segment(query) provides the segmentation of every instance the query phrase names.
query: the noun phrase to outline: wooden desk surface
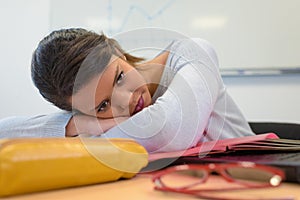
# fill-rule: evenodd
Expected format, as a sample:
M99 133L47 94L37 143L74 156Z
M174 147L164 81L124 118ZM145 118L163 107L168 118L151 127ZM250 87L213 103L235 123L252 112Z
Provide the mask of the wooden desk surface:
M14 196L0 199L15 200L94 200L98 200L102 199L107 200L114 199L127 199L131 200L135 199L142 200L159 200L164 199L162 200L191 199L200 199L195 197L182 194L157 191L153 189L154 185L151 180L152 175L148 174L140 174L135 177L131 179L127 180L122 180L114 182L79 187L48 191L22 195ZM277 197L275 198L283 197L287 197L291 196L295 199L300 199L300 184L284 183L280 186L275 188L256 189L235 191L234 194L236 198L241 197ZM213 184L214 187L222 187L221 181L215 182L216 180L207 184Z

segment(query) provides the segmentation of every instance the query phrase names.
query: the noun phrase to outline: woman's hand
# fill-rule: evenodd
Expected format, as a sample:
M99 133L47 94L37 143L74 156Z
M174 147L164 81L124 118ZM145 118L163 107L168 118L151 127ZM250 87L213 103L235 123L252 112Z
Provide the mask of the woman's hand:
M74 115L69 121L66 127L66 131L65 136L68 137L73 137L77 136L81 134L94 135L100 135L104 133L111 128L124 121L129 118L127 117L122 117L106 119L102 119L90 116L84 115Z

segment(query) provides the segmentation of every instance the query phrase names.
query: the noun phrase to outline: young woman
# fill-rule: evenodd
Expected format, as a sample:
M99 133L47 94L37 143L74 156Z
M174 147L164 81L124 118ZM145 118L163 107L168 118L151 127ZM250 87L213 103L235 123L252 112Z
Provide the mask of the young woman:
M55 31L41 41L33 54L32 65L32 77L35 84L44 98L65 111L60 113L33 117L18 117L8 118L0 121L0 137L57 137L74 136L85 134L101 137L133 138L141 144L150 152L163 152L187 149L202 141L214 140L235 137L245 136L254 134L240 111L227 92L219 73L216 53L209 43L201 39L185 39L174 41L156 57L147 61L124 52L118 43L114 40L87 30L74 28Z

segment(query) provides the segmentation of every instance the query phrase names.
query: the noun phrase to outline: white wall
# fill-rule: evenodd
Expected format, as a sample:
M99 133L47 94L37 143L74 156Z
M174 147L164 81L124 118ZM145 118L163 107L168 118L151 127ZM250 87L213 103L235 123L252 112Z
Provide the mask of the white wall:
M288 122L300 123L300 74L293 75L274 76L240 77L230 77L232 78L224 77L223 80L227 87L229 92L242 110L246 117L250 121L265 121Z
M0 89L1 95L0 114L0 118L15 115L30 115L43 114L57 111L57 109L42 99L33 85L30 78L30 66L31 54L40 39L50 32L51 20L49 16L51 0L16 0L0 1L0 22L1 26L0 39L0 53L1 57L0 78ZM233 97L244 113L247 119L253 121L271 121L300 122L300 75L292 75L290 76L249 77L225 77L224 81L227 86L229 92Z
M39 1L41 0L6 0L8 1L0 0L0 22L1 26L0 39L0 53L1 57L0 76L0 90L1 94L0 113L0 118L13 115L23 115L49 112L56 110L42 99L34 87L30 77L30 67L31 55L39 40L47 34L49 30L49 1L47 0Z

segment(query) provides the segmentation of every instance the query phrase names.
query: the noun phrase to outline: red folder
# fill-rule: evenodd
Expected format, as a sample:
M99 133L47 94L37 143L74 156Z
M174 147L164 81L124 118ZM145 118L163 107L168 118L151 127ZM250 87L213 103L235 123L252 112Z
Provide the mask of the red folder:
M173 158L185 156L204 156L208 154L212 154L240 150L258 150L256 149L265 150L273 150L282 148L287 150L289 149L291 150L300 149L300 141L296 140L279 139L279 137L274 133L267 133L263 134L258 134L258 135L242 137L225 139L221 140L211 141L202 143L198 143L196 146L189 149L180 151L172 152L154 153L149 155L149 161L152 161L164 158Z

